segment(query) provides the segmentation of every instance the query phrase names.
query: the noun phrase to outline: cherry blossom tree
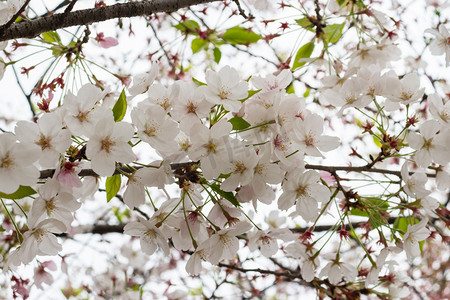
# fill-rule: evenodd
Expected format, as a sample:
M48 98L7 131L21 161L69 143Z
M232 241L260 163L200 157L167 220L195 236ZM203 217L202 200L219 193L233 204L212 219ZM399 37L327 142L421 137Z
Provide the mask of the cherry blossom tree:
M450 296L449 285L450 114L449 110L450 8L446 1L298 0L251 0L53 1L9 0L0 2L0 86L1 90L0 135L0 298L11 299L285 299L402 299L443 299Z

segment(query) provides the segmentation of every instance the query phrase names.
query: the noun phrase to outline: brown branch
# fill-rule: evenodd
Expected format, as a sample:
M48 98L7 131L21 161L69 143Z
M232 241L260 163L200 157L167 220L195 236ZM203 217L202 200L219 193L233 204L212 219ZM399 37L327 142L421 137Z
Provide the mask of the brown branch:
M21 14L25 9L28 4L29 4L30 0L26 0L24 4L22 6L11 18L7 23L1 26L0 27L0 37L8 28L12 27L11 26Z
M357 167L347 166L324 166L318 165L306 164L305 167L307 169L319 170L324 171L331 173L339 171L354 172L364 172L386 174L394 175L400 178L402 177L400 171L396 171L384 169L370 168L366 166ZM143 167L138 166L133 168L125 167L121 167L116 170L113 175L120 174L123 172L131 173L135 170L142 168ZM172 171L179 168L197 164L200 162L196 161L197 162L191 162L175 163L171 164ZM40 179L48 178L53 176L55 171L54 169L49 169L45 170L42 170L40 174ZM86 176L100 176L91 169L82 169L78 175L83 177ZM437 174L426 173L427 177L431 178L435 178ZM414 172L409 172L410 175L414 174Z
M391 170L383 169L372 168L368 166L355 167L351 166L328 166L314 165L309 164L305 165L305 169L310 169L326 171L330 173L337 172L335 171L357 172L367 172L374 173L387 174L394 175L400 178L402 177L400 171L395 171ZM435 178L437 174L434 174L426 173L427 177L431 178ZM410 175L414 174L414 172L409 172Z
M44 32L51 31L63 28L80 25L87 25L112 19L119 18L126 18L149 15L160 12L172 12L182 8L194 5L215 2L220 0L155 0L151 1L145 1L121 3L109 6L75 11L67 13L56 14L30 21L24 21L17 24L13 24L0 35L0 41L21 38L32 38Z

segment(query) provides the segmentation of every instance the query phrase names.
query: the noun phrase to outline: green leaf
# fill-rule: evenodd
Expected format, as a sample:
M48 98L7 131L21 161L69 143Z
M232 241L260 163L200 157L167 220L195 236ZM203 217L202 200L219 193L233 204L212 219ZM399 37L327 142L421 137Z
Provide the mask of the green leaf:
M206 48L209 43L209 42L201 38L194 38L191 43L191 47L192 51L194 54L198 52L204 48Z
M191 34L198 35L197 30L200 30L200 26L199 25L196 21L192 20L188 20L173 26L177 29L184 32L191 33Z
M334 24L328 25L324 28L323 29L325 35L325 39L327 43L335 43L341 38L343 29L345 25L345 23L341 23L343 24Z
M395 220L394 224L394 228L398 230L399 230L401 236L403 236L407 231L408 225L412 225L418 223L419 223L419 220L415 218L413 219L412 219L409 217L399 217ZM411 223L412 220L412 224Z
M379 211L387 211L389 205L387 201L384 201L376 197L368 197L366 198L362 198L359 200L361 204L364 208L364 210L359 209L355 208L350 209L350 214L357 216L368 217L372 228L375 228L385 224L385 219Z
M305 58L309 58L314 50L315 44L311 42L304 44L297 52L294 61L293 65L292 70L295 70L301 67L307 63L304 61L300 62L301 59Z
M292 83L287 87L286 92L288 94L295 94L294 84Z
M60 43L61 41L61 40L58 34L54 31L48 31L50 32L46 32L42 33L42 37L48 42L53 43Z
M213 191L220 195L221 196L226 199L236 207L240 207L240 204L232 192L226 192L220 189L220 187L216 184L215 183L209 185Z
M36 191L32 188L28 186L23 186L21 185L14 193L8 194L7 194L0 192L0 198L9 199L19 199L24 198L31 195L36 194Z
M379 147L380 147L381 149L382 145L380 141L376 136L372 136L373 138L374 143Z
M219 48L217 47L216 46L213 50L214 60L216 63L219 63L221 59L222 54Z
M232 130L241 130L247 128L251 126L252 125L243 119L244 118L238 117L234 117L229 120L229 121L232 125Z
M192 76L192 81L198 85L198 86L207 85L206 83L200 81L193 77Z
M303 95L304 98L307 98L310 94L310 88L307 88Z
M121 186L121 176L117 174L107 178L106 181L105 186L107 198L107 202L108 202L115 196L116 196Z
M311 23L308 18L304 17L306 18L297 19L295 20L297 24L301 26L303 28L309 31L314 32L315 32L314 27L315 27L314 24Z
M115 122L121 121L124 117L127 109L127 103L125 94L125 90L123 89L121 93L112 110L113 111L114 119Z
M238 44L247 45L251 43L255 43L261 39L262 38L260 35L253 32L246 28L237 26L227 30L222 36L223 39L233 44Z

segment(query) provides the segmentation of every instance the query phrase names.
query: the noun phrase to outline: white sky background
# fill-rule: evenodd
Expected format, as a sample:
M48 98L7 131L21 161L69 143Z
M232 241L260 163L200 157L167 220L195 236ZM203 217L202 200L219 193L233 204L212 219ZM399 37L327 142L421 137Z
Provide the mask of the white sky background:
M132 21L135 37L128 37L126 29L121 33L118 46L107 49L97 47L92 39L85 49L87 58L101 54L115 57L117 66L124 66L121 70L123 74L136 73L147 71L150 65L145 63L133 64L132 61L135 56L159 49L156 40L152 41L152 49L146 49L141 37L147 34L150 29L140 25L146 24L141 20L135 17ZM0 104L1 102L0 116L7 119L24 120L30 120L31 115L25 99L17 85L16 80L10 68L7 68L3 79L0 83ZM227 57L227 53L233 54L235 52L228 46L222 46L221 50L223 55L219 67L213 65L218 69L225 65L231 65L240 71L243 79L255 74L264 75L274 71L274 67L257 59L250 60L243 56L237 56ZM94 266L97 270L107 267L95 250L91 249L91 245L101 237L86 235L76 239L86 242L85 245L71 241L67 241L64 246L63 253L76 253L81 264ZM299 46L307 42L311 37L305 36L297 37L299 32L295 31L274 40L272 45L287 56L295 52ZM423 31L430 27L431 11L426 11L424 17L419 18L419 27L411 27L408 31L409 38L414 39L419 48L423 47ZM444 77L443 70L439 65L443 63L444 57L432 57L427 49L422 58L428 62L427 72L440 77ZM99 214L103 213L107 208L118 204L113 201L105 206L105 193L100 193L95 201L86 201L84 207L88 211L95 211ZM341 165L347 165L349 160L341 153L349 153L348 148L344 150L340 149L328 153L322 164ZM98 32L103 32L106 36L116 36L116 21L112 20L91 27L91 38ZM42 292L33 287L32 299L62 299L62 295L55 289L49 289ZM404 15L416 13L422 1L401 1L407 4L408 9ZM361 142L358 150L377 153L376 145L370 141ZM193 76L204 82L204 76L201 72L203 63L202 54L196 54L200 66L197 70L193 69ZM250 46L249 51L271 57L270 50L265 47ZM31 6L36 7L43 3L51 9L61 1L45 1L31 0ZM279 10L269 18L285 18L292 21L292 16L299 13L292 11L285 11L281 17ZM76 213L79 224L88 223L92 220L93 214ZM41 55L37 55L23 61L25 66L49 57L48 53ZM74 9L80 9L86 7L92 7L93 1L82 0L77 2ZM157 33L170 42L176 37L169 33L172 29ZM336 121L333 125L335 132L329 133L335 135L342 132L343 125ZM4 124L0 121L1 129L13 130L14 123ZM295 87L298 95L303 95L304 87L298 82ZM103 247L104 251L111 252L112 247L95 243L95 247ZM318 224L329 224L334 218L322 218ZM30 80L24 84L27 92L31 89L34 82ZM404 59L408 54L417 55L414 53L407 53L406 47L402 47ZM187 53L191 51L189 43L180 45L185 47ZM240 23L242 17L233 17L236 25ZM259 204L260 214L265 207L269 212L269 207ZM59 277L58 282L63 284L65 280L64 275ZM430 91L430 84L424 80L423 85ZM140 150L138 155L144 157L145 150ZM304 227L307 223L299 219L299 224ZM279 26L279 22L274 22L271 26L275 28ZM219 16L211 16L207 19L220 19ZM345 136L351 136L346 134L339 137L346 142ZM32 72L35 76L41 72L37 70ZM310 106L312 110L318 111L318 107ZM260 23L255 23L259 28L264 26ZM119 241L124 235L116 235ZM403 70L396 69L397 73L401 74ZM223 29L231 27L229 22ZM113 243L116 238L109 238ZM391 12L386 7L385 12ZM25 82L21 75L21 82ZM276 201L272 208L276 208ZM448 72L445 74L449 80ZM128 20L123 22L128 25ZM260 216L259 221L264 220ZM25 268L29 272L30 268Z

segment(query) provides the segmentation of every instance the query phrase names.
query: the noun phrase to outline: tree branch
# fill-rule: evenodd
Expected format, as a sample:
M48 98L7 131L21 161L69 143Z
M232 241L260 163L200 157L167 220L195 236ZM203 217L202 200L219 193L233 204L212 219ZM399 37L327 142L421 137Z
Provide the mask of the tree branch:
M0 32L4 29L4 33L0 35L0 41L21 38L32 38L42 33L68 27L80 25L85 25L117 18L127 18L139 16L150 15L159 12L172 12L182 8L194 5L215 2L220 0L152 0L154 1L131 2L117 4L109 6L75 11L67 13L56 14L31 21L25 21L12 25L8 28L4 27L0 27Z
M331 173L338 171L355 172L364 172L386 174L394 175L401 178L401 172L392 170L382 169L370 168L366 166L357 167L349 166L326 166L306 164L305 167L307 169L319 170L324 171ZM197 161L195 162L175 163L171 164L172 170L200 163ZM54 169L49 169L45 170L42 170L40 174L40 179L48 178L53 176L55 171ZM135 170L143 167L138 166L133 169L126 167L119 167L120 171L118 170L115 171L114 175L123 173L121 172L131 173ZM91 169L84 169L80 171L79 176L100 176ZM431 178L435 178L437 174L426 173L427 177ZM414 172L409 172L410 175L414 174Z

